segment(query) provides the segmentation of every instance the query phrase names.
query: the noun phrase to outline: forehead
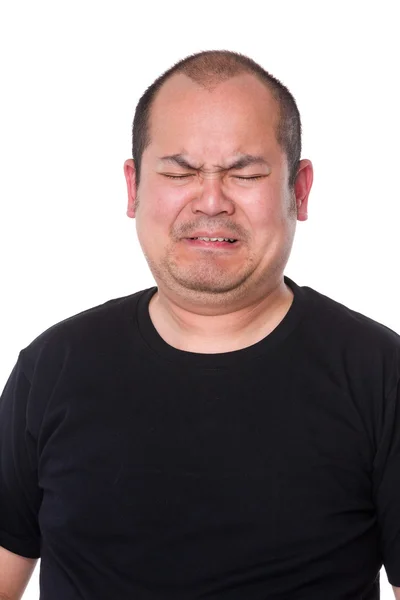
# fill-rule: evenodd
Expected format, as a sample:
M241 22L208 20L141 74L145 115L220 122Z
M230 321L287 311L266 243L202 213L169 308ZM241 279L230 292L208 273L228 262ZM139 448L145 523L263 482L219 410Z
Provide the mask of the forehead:
M174 75L161 87L152 105L149 124L150 143L163 146L175 143L187 147L190 142L194 146L217 143L221 145L248 146L253 146L253 150L275 139L275 133L279 115L278 104L267 87L255 76L247 73L235 76L208 88L198 84L183 74Z

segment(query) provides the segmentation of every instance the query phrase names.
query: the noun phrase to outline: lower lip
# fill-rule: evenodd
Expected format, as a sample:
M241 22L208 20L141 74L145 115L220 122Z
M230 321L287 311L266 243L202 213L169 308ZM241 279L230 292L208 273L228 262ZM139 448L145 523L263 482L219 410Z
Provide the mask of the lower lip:
M196 239L192 239L186 238L185 241L187 243L191 246L206 249L218 249L231 250L236 249L239 244L239 241L235 241L234 243L228 242L222 241L224 242L218 242L207 241Z

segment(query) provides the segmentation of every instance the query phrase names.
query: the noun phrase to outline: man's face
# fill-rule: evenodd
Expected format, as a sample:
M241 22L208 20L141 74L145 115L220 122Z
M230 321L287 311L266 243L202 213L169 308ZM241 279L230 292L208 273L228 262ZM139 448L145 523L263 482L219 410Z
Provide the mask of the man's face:
M308 173L297 186L296 194L288 189L288 169L285 155L275 139L278 114L277 105L267 88L251 75L240 75L219 84L210 92L180 73L168 80L157 95L151 111L150 126L150 144L143 153L139 190L135 189L133 161L127 161L125 166L129 195L128 216L135 217L139 241L157 284L181 295L203 294L216 300L218 296L241 297L245 294L260 293L260 287L266 289L280 280L291 250L297 218L306 219L307 198L312 179L310 161L302 161ZM200 236L232 238L235 243L194 240L189 239ZM302 196L303 204L299 216L295 195ZM140 200L138 208L134 209L134 201Z

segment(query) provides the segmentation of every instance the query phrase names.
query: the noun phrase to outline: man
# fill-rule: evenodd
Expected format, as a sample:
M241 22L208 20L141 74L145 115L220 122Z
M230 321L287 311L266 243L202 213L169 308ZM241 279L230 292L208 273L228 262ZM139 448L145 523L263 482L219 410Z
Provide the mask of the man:
M3 392L1 404L1 489L0 536L2 573L0 591L19 599L37 558L41 557L41 600L102 599L241 599L373 600L379 598L379 570L384 564L391 584L400 587L400 337L389 329L284 276L298 220L305 221L313 174L311 161L301 159L300 116L290 91L250 59L232 52L212 51L187 57L158 79L140 99L133 124L133 160L125 161L129 217L136 219L138 237L157 286L87 310L51 327L21 352Z

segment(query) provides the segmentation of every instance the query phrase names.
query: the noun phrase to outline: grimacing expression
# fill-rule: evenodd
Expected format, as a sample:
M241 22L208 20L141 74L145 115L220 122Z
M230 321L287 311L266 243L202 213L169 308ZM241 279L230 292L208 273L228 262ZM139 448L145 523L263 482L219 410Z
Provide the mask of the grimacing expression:
M150 268L159 287L164 286L177 293L240 297L279 279L288 260L296 227L296 219L307 219L306 212L298 216L295 191L289 189L286 156L277 142L275 133L279 114L276 102L267 88L254 75L242 74L215 85L211 90L199 85L183 74L177 74L166 81L155 98L150 115L150 144L143 152L139 190L127 179L131 194L128 215L136 218L138 239ZM238 241L224 243L193 241L188 238L207 235L211 237L224 236ZM134 208L134 201L139 201L138 208Z

